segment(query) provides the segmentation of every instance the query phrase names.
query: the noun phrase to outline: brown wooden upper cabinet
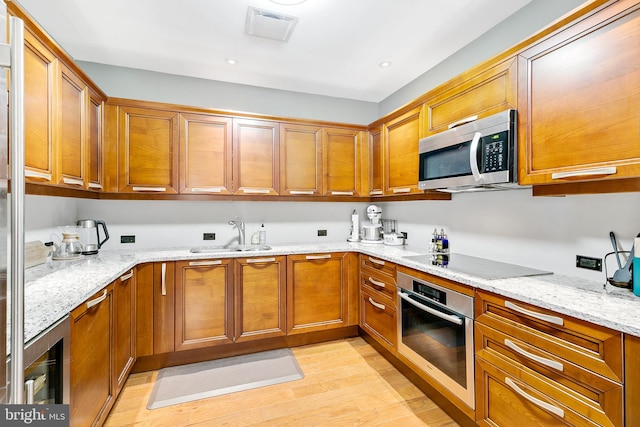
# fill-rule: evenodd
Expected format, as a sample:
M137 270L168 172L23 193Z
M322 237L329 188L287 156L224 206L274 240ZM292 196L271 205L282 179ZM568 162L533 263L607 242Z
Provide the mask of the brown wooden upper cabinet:
M178 171L179 121L178 112L119 106L119 129L118 133L119 149L119 192L147 192L165 194L173 194L178 193Z
M419 141L423 133L423 106L418 106L387 122L383 125L384 161L385 194L398 194L419 193L418 184L419 153L418 149Z
M315 196L323 194L322 187L323 176L322 147L323 136L322 127L289 123L280 123L280 195L310 195Z
M248 119L233 119L233 129L233 174L234 190L235 194L256 195L279 195L279 123L277 122Z
M93 90L89 86L88 93L87 137L86 135L87 145L87 151L86 168L89 168L85 172L86 183L87 188L93 190L104 190L104 175L103 150L105 149L104 142L103 129L104 121L103 117L104 107L104 99Z
M521 184L539 184L634 177L640 176L640 3L627 0L614 2L528 49L519 56L519 91L518 102L519 124L519 179Z
M426 127L424 136L428 136L444 131L460 122L471 120L476 116L480 118L508 109L517 108L517 60L513 57L485 69L479 70L473 69L453 79L434 91L433 95L425 102L426 114L425 121Z
M362 132L358 130L337 128L323 128L323 171L324 195L329 196L358 196L360 192L360 148L362 136Z
M382 126L378 126L368 131L368 144L364 147L363 156L362 182L364 192L370 196L379 196L384 194L384 159L383 136L383 130Z
M180 192L195 194L231 194L232 188L232 118L205 114L194 114L180 113Z
M85 184L86 144L87 103L88 99L87 88L81 79L65 65L60 62L59 67L59 74L57 128L57 151L57 171L55 180L57 184L61 184L83 188Z
M57 98L58 61L54 54L28 30L24 32L25 41L24 60L24 74L25 78L24 93L25 147L25 176L28 181L52 183L54 178L54 166L55 162L54 141L55 137L54 124L56 120Z

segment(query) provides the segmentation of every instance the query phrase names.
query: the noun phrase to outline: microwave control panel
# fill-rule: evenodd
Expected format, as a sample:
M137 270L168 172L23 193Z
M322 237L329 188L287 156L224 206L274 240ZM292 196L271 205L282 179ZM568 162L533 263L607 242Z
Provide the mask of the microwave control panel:
M508 166L506 157L508 132L504 131L498 133L486 136L482 138L482 161L482 173L493 172L507 170Z

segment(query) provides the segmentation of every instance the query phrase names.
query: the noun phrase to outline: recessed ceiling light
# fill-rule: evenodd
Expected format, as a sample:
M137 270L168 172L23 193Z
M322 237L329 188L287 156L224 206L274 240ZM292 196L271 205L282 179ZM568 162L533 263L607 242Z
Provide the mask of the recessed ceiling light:
M274 3L282 5L295 5L303 3L303 2L307 0L270 0Z
M384 68L390 67L392 64L392 62L388 61L384 61L380 63L379 62L379 67Z
M236 65L240 62L239 61L233 58L225 58L225 62L231 65Z

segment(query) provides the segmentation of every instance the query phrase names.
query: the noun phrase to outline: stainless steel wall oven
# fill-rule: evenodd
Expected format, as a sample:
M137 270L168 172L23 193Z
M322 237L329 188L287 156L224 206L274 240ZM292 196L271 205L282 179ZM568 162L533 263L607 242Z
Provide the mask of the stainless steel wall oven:
M473 298L460 293L402 273L398 273L398 306L400 310L398 317L398 352L452 392L472 408L475 408L474 387L473 318Z

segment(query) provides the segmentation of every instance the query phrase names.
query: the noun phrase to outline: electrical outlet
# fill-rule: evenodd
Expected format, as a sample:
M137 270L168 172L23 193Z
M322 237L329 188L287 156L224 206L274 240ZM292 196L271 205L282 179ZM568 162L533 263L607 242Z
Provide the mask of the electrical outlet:
M408 239L408 233L406 232L401 232L402 236L403 234L404 240L406 240Z
M121 243L135 243L135 235L122 235L120 239Z
M327 236L327 230L318 230L317 233L318 236Z
M576 267L581 268L598 271L602 271L602 258L596 258L579 255L576 255Z
M216 236L215 237L215 233L204 233L203 236L203 240L215 240Z

